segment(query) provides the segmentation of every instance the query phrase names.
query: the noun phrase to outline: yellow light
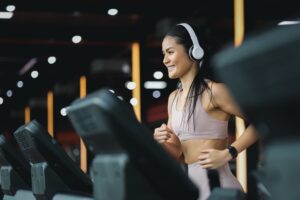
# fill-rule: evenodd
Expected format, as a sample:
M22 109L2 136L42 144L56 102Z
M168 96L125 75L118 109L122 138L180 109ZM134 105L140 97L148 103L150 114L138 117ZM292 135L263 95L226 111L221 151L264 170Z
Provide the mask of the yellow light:
M236 47L242 44L244 37L244 0L234 0L234 42Z
M244 39L244 0L234 0L234 39L235 47L237 47L242 44L242 43ZM244 150L244 151L240 153L236 160L237 178L241 184L245 192L247 192L247 161L246 150ZM243 120L237 117L236 118L236 138L237 138L242 134L245 129L245 125Z
M133 106L134 111L136 116L139 121L141 121L141 95L140 70L140 45L138 42L134 42L132 45L132 82L136 83L136 85L135 89L132 90L132 96L137 100L137 104Z
M25 124L30 122L31 119L29 118L31 118L30 113L30 107L28 106L26 106L24 110L25 116Z
M47 96L47 108L48 130L49 134L53 137L54 137L54 124L53 120L54 122L53 115L53 93L52 91L48 91Z
M86 147L82 139L80 137L80 166L83 172L84 171L86 174L87 170L87 152ZM84 98L86 96L87 92L87 80L85 76L81 76L80 79L80 98Z

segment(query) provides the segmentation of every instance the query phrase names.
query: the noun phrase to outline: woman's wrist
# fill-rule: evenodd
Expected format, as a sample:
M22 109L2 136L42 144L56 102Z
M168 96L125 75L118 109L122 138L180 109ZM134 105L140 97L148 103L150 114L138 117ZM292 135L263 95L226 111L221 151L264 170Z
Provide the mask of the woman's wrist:
M234 159L238 156L238 152L236 148L234 146L230 146L226 149L228 150L229 157L230 155L230 160L233 159Z
M229 148L224 149L225 155L225 157L224 155L226 162L230 162L228 161L232 160L232 157L228 149Z
M178 159L182 154L182 149L175 144L170 142L166 142L162 144L163 148L167 151L174 157Z

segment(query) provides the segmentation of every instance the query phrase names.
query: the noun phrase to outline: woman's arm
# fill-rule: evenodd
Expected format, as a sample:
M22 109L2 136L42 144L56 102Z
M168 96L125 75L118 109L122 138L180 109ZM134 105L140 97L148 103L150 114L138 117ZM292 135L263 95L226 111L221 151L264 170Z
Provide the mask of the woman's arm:
M234 115L243 118L243 116L239 108L231 96L229 91L225 85L218 83L214 83L211 88L212 90L212 97L213 101L217 108L223 111L229 115ZM221 150L209 149L204 149L199 157L199 162L203 168L210 168L214 169L219 167L223 165L227 162L232 159L231 155L228 149ZM238 152L239 153L246 149L254 143L256 142L259 137L254 128L253 125L249 125L245 130L240 137L236 139L237 140L230 145L235 147Z
M166 128L169 132L170 133L170 137L166 142L162 143L162 145L171 155L173 157L176 159L181 161L182 159L182 152L180 140L178 138L174 133L169 127L166 127Z
M182 153L181 148L181 144L178 138L173 132L166 124L162 124L161 126L155 129L154 135L154 139L164 147L172 156L176 158L176 159L180 157Z
M234 115L244 119L239 107L238 107L236 103L233 99L229 91L225 85L220 83L216 83L212 85L213 97L214 101L219 107L219 108L230 115ZM249 125L245 130L241 136L232 144L237 150L239 152L243 151L257 141L258 137L258 134L257 134L255 129L254 129L253 125Z
M176 92L175 91L171 93L168 100L168 122L166 126L166 124L162 124L161 127L155 129L154 136L155 140L159 142L163 146L165 150L171 154L171 156L178 160L182 161L183 157L182 156L181 144L178 138L174 133L172 129L171 122L171 108L173 101L175 97Z

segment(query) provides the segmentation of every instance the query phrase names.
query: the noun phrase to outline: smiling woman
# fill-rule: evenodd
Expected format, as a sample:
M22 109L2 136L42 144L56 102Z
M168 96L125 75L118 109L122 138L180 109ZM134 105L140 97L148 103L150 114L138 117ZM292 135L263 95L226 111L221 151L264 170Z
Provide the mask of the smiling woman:
M178 78L182 76L188 72L190 70L196 70L196 67L189 68L192 64L196 65L198 64L192 61L194 60L189 59L185 49L182 45L178 44L174 38L170 36L166 36L164 40L163 41L163 51L164 57L163 62L165 66L166 66L168 70L168 74L169 78L174 79ZM176 67L179 66L181 67Z
M162 45L162 50L164 57L163 62L168 70L168 75L170 79L179 79L178 88L170 94L168 104L168 111L169 117L167 125L163 124L158 128L155 129L154 138L157 142L161 143L170 154L177 159L182 161L187 164L188 172L189 176L199 188L201 196L199 199L203 200L208 198L210 194L210 190L207 169L216 169L219 174L221 187L230 188L242 189L241 185L231 172L227 161L235 158L237 154L249 146L257 140L257 136L252 126L249 126L240 138L227 148L228 140L228 135L227 131L229 116L234 115L242 117L241 112L233 100L224 84L214 82L206 78L202 72L207 56L199 42L193 28L187 23L175 25L168 33L163 40Z

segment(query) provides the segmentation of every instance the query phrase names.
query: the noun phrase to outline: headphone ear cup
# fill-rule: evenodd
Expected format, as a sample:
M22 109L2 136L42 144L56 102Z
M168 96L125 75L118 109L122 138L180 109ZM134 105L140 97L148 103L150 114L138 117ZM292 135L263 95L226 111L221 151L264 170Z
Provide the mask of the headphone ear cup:
M204 54L203 49L199 47L194 48L194 46L192 50L192 55L195 60L201 60L203 58Z
M197 61L201 60L203 58L204 54L203 49L201 48L194 48L194 46L191 46L189 49L189 56L192 60Z
M193 47L192 45L189 49L189 56L191 60L196 61L196 60L193 55Z

